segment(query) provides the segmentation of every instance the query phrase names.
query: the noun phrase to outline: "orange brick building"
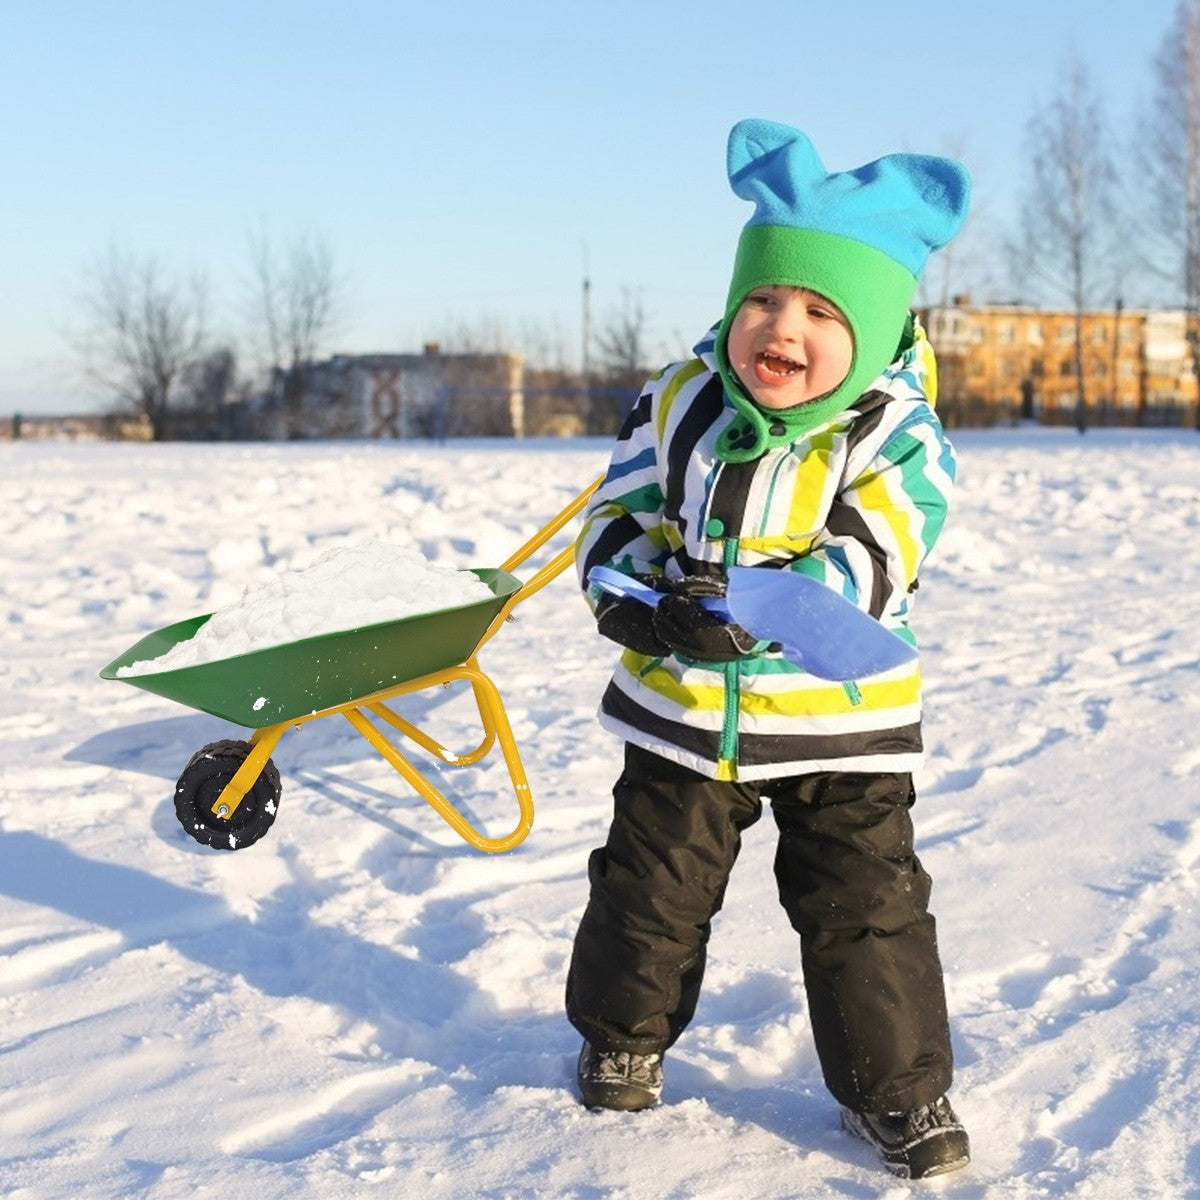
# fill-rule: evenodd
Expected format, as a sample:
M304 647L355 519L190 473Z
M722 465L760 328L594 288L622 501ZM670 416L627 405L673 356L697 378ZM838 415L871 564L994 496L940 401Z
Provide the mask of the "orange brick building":
M1073 421L1079 392L1076 369L1074 312L1010 305L973 305L966 296L949 306L926 308L919 313L939 361L939 407L953 424L971 424L1025 417L1051 424ZM1118 306L1112 310L1088 312L1083 317L1085 396L1091 422L1117 424L1193 424L1198 389L1185 336L1185 313L1181 310L1127 310Z

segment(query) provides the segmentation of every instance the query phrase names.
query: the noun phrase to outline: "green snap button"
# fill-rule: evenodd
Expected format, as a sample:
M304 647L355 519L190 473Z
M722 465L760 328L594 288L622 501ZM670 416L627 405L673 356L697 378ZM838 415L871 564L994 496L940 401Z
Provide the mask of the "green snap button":
M725 532L725 527L723 522L717 518L712 518L707 521L705 528L706 535L711 538L719 538L723 536Z

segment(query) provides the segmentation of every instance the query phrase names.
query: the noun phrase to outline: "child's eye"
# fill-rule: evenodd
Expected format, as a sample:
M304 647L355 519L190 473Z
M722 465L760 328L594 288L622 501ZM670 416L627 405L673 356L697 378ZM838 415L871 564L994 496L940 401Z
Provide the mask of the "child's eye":
M771 293L757 292L753 292L747 298L750 303L760 307L770 307L774 302L774 297Z

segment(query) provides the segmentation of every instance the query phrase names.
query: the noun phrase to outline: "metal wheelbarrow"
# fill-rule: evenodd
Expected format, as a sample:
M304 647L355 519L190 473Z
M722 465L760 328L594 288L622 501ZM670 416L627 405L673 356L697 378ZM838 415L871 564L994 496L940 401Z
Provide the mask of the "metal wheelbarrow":
M523 583L511 573L565 527L583 508L601 481L597 479L498 568L473 570L493 591L490 599L374 625L304 639L214 661L156 673L120 676L121 667L160 656L192 636L213 614L192 617L146 635L100 671L101 678L118 680L253 730L248 740L222 740L201 747L185 766L175 790L175 812L185 831L199 843L221 850L243 849L263 837L275 820L281 793L280 775L270 757L286 730L339 713L468 844L491 854L510 850L523 841L532 827L534 810L529 786L498 688L477 662L478 651L509 619L513 608L557 577L573 560L573 546L563 549ZM518 805L518 823L507 836L489 837L477 830L436 786L383 734L381 722L450 766L465 767L481 762L499 742ZM387 702L401 696L460 681L471 684L484 734L477 748L457 755L391 709Z

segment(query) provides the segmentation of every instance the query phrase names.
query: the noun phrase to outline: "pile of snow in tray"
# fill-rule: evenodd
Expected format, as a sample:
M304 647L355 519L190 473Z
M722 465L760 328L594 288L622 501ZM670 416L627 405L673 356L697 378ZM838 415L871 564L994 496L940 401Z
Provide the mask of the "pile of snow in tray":
M939 1193L968 1200L1176 1200L1200 1195L1200 619L1200 435L1191 431L1008 431L955 433L961 472L948 527L923 575L913 618L926 684L925 765L916 782L917 849L932 878L957 1063L953 1100L972 1133L969 1171L927 1187L886 1177L866 1146L842 1133L812 1046L798 943L775 896L771 815L750 828L713 934L697 1018L667 1056L664 1104L645 1114L587 1113L573 1093L578 1039L562 1014L565 973L588 888L588 853L604 839L622 752L594 720L617 650L600 637L570 573L524 598L478 658L502 694L537 808L533 833L509 855L474 852L340 716L288 731L272 755L283 781L278 820L264 840L231 854L197 846L174 819L174 781L197 748L244 730L96 673L146 632L235 603L247 587L308 566L328 550L382 538L449 567L498 567L605 468L609 445L588 441L135 446L0 443L0 1195L25 1200L343 1200L693 1200L902 1200ZM401 738L399 746L489 836L509 833L519 809L502 755L456 768ZM404 697L399 714L460 755L482 738L473 689L465 682ZM512 573L524 579L568 541L578 523Z
M329 550L309 567L248 588L240 601L217 612L189 639L179 643L158 658L138 661L118 669L117 676L127 677L185 668L312 637L400 619L488 600L494 593L477 575L429 563L418 550L375 540L365 544Z

